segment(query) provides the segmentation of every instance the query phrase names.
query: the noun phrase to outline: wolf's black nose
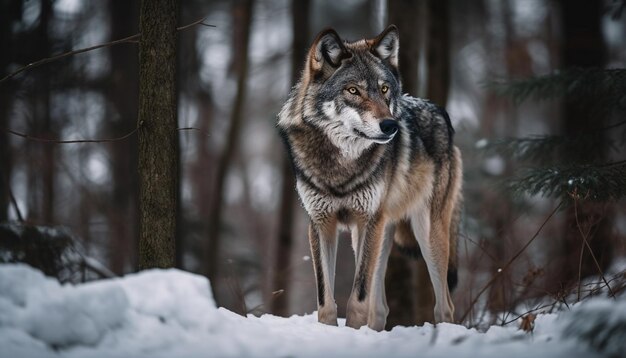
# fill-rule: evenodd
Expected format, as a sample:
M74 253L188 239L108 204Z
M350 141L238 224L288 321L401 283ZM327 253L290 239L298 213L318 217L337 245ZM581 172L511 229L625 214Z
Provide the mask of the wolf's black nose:
M389 119L384 119L380 124L380 128L382 132L386 135L390 136L394 134L398 131L399 127L397 121Z

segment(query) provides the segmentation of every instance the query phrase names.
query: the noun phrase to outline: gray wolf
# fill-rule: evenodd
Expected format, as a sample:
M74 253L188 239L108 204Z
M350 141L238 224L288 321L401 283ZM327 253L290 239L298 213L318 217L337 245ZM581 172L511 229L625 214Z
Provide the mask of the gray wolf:
M436 322L453 322L454 308L446 280L456 279L456 231L462 179L462 164L460 152L453 144L453 128L446 112L430 102L402 94L398 63L399 39L397 28L392 25L375 38L345 43L333 29L326 29L316 37L308 53L300 81L296 84L278 116L278 128L285 143L293 165L299 197L310 218L309 237L317 286L318 321L337 326L337 310L333 294L338 230L350 230L356 263L355 277L347 308L347 326L356 328L366 325L375 330L383 330L389 310L384 292L384 278L389 255L393 242L405 247L418 244L428 269L435 295L434 315Z

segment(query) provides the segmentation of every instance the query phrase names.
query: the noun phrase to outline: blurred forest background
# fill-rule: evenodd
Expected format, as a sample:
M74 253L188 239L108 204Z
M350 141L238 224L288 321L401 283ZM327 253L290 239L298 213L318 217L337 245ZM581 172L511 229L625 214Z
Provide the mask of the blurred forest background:
M218 304L240 313L300 314L315 310L315 284L306 232L308 220L295 195L293 177L275 126L276 116L302 66L306 50L317 32L330 25L348 40L373 37L392 22L400 28L401 70L405 92L432 100L448 109L464 159L464 208L459 240L459 285L454 293L457 318L467 324L511 322L526 309L541 308L548 296L554 304L575 291L579 298L594 293L585 277L601 277L603 282L624 280L624 272L610 270L625 258L626 210L623 197L626 186L626 117L626 18L623 1L483 0L463 1L331 0L182 0L177 21L180 27L204 18L204 22L178 31L179 211L171 213L178 222L176 266L210 276ZM27 64L62 53L129 37L139 32L139 1L103 0L0 0L0 261L26 261L67 282L135 272L138 267L138 163L137 125L139 92L137 40L65 57L7 77ZM426 276L423 264L393 252L387 278L391 325L430 321L433 309L424 309L432 298L427 286L418 283ZM339 243L336 289L339 314L343 316L355 266L348 238Z

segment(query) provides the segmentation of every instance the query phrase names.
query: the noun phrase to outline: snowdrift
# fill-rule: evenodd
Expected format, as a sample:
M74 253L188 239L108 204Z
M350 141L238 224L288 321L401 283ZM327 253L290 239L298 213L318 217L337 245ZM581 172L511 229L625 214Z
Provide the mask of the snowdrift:
M316 323L316 314L283 318L270 315L243 317L215 306L207 278L176 270L151 270L112 280L105 280L78 285L63 285L26 265L0 265L0 357L317 357L503 357L588 357L626 354L622 344L626 336L626 303L596 298L560 315L539 315L536 320L534 333L530 334L513 327L493 326L485 333L454 324L426 325L422 327L397 327L388 332L376 332L366 328L356 330L345 327L332 327Z

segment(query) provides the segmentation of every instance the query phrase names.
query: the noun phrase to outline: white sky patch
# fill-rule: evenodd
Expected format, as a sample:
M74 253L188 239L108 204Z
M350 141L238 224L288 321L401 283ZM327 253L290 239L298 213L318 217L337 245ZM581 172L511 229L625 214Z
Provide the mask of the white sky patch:
M83 168L83 172L86 178L87 178L94 183L100 185L107 183L111 179L109 178L110 174L107 159L102 152L93 152L89 157L86 162L86 164Z
M514 25L518 35L522 37L530 37L542 31L545 18L548 13L548 9L544 0L516 0L512 2L514 13Z
M450 98L446 107L452 124L454 128L458 128L460 123L464 123L469 125L472 127L478 127L480 122L474 109L472 105L468 99L454 94L454 91Z
M84 1L78 0L57 0L54 4L55 11L61 12L67 14L74 14L80 12L82 9Z
M536 40L532 40L528 42L527 48L528 52L532 60L532 64L533 72L538 74L542 74L547 73L550 69L550 54L545 42Z
M223 35L219 33L215 28L204 28L198 34L197 47L201 54L202 62L202 67L200 71L200 75L204 83L222 83L226 78L228 65L231 57L230 45L225 40ZM221 90L218 86L214 94L219 97ZM210 24L215 24L210 20L205 21Z
M475 142L475 148L480 149L482 149L486 147L489 143L488 139L482 138Z
M40 16L41 10L40 1L25 1L22 14L22 19L24 23L24 27L28 28L36 23Z
M249 165L248 174L251 190L251 203L254 208L258 210L274 210L277 204L277 185L280 176L277 170L268 162L259 158L252 161Z
M618 46L623 44L624 34L624 25L623 21L617 21L612 19L608 16L603 16L601 24L603 32L605 36L605 40L609 46Z
M257 2L254 10L256 11L252 24L250 54L253 62L260 62L268 60L278 53L282 52L292 44L292 37L290 13L291 5L286 2L282 4L266 2Z
M183 128L194 127L198 128L202 125L199 123L207 118L199 118L198 103L192 101L185 95L179 96L178 117L179 127ZM185 161L192 162L196 160L197 154L197 144L198 136L207 135L203 133L191 130L180 130L179 134L181 157Z
M490 175L497 176L501 175L504 171L506 164L502 157L498 155L494 155L484 160L483 166L484 170Z
M73 48L76 49L92 46L109 41L110 31L108 24L109 19L105 12L99 12L90 19L90 26L86 27L85 31L75 34L75 40ZM79 70L83 68L87 77L94 78L109 74L110 68L109 56L104 56L98 51L91 51L74 57L73 65Z
M224 196L226 203L231 204L231 205L238 202L242 200L244 193L244 184L243 179L239 170L235 170L233 169L227 174L226 181L225 195Z
M371 5L374 16L372 21L373 23L374 31L378 33L383 31L387 25L387 1L383 0L374 0Z
M28 206L26 200L28 192L28 182L26 172L23 170L15 170L19 167L14 168L14 173L11 180L11 187L17 203L20 213L24 218L28 217ZM18 216L13 205L10 205L9 216L9 220L17 220Z
M266 130L266 123L258 121L253 122L249 121L246 124L246 128L241 128L245 135L241 137L246 139L241 141L241 145L245 154L250 157L261 157L266 156L265 150L266 151L271 142L279 140L278 139L277 133Z
M102 135L100 128L105 112L105 105L106 101L104 97L101 93L90 91L71 90L54 94L52 98L54 103L52 116L60 118L69 118L73 119L68 125L64 126L62 133L62 138L71 140L100 138Z
M191 203L194 197L194 192L193 194L192 186L188 177L184 177L184 178L181 183L181 190L182 202L185 204Z

